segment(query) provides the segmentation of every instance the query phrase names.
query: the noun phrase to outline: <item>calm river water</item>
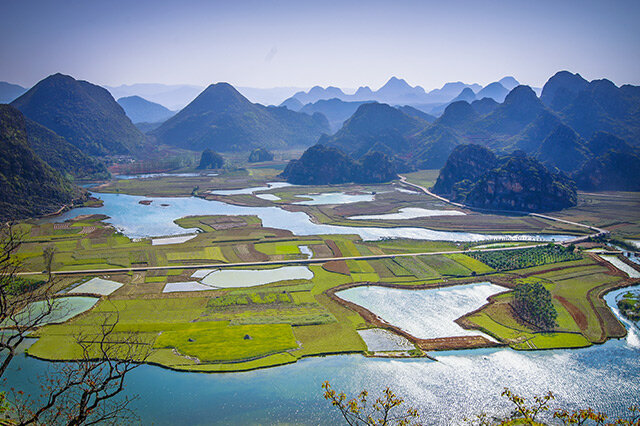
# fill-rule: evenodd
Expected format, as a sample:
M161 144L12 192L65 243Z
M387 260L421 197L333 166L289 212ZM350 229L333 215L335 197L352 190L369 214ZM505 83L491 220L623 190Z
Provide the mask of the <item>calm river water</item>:
M82 214L104 214L110 217L107 221L115 226L128 236L134 238L183 234L189 232L174 223L175 219L192 215L256 215L262 220L263 226L289 230L297 235L350 234L357 234L366 240L375 240L383 238L409 238L423 240L468 241L495 240L524 240L559 241L570 237L559 235L530 235L526 234L506 235L491 235L461 232L450 232L408 227L387 228L338 226L318 224L311 221L310 217L303 212L290 212L277 207L251 207L237 206L217 201L210 201L195 197L174 197L152 198L153 202L149 205L143 205L138 202L147 198L133 195L95 193L93 195L103 200L105 206L96 208L76 208L47 221L60 222Z
M306 359L292 365L243 373L211 374L174 372L153 366L141 366L127 377L127 393L141 395L134 405L143 424L341 424L338 415L322 397L321 383L328 379L334 387L354 395L361 389L377 392L389 385L410 404L418 408L427 424L459 424L462 418L484 410L494 413L508 411L509 406L499 394L505 386L525 396L539 395L551 389L557 397L553 405L571 408L589 406L613 415L622 415L630 404L640 404L640 346L637 329L630 329L629 337L584 349L525 352L502 349L462 351L436 353L437 362L422 359L408 360L375 359L354 355ZM7 375L8 383L20 389L37 393L37 376L52 365L20 354L11 365ZM608 293L606 300L613 307L616 295L628 289Z

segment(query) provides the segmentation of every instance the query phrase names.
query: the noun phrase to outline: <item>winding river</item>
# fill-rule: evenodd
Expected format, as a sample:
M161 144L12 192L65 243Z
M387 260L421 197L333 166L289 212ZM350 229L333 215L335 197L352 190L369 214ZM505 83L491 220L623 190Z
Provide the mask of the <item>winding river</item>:
M384 238L408 238L421 240L468 241L499 240L518 240L559 241L573 237L560 235L514 234L504 234L494 235L460 232L439 231L413 227L396 227L392 228L339 226L314 223L305 212L292 212L276 207L249 207L233 205L218 201L211 201L195 197L173 197L153 198L150 205L139 204L140 200L150 200L144 197L120 194L93 193L105 203L102 207L73 209L59 216L47 220L51 222L60 222L84 214L103 214L111 217L107 221L131 238L140 238L184 234L195 230L186 230L174 223L174 220L191 215L256 215L262 220L263 226L288 230L297 235L357 234L364 240L376 240Z

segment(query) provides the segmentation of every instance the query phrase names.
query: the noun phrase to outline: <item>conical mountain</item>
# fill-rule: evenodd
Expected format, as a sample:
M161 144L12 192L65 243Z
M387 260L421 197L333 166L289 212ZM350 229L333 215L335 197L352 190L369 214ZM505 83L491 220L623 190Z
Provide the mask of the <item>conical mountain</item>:
M486 98L490 98L500 103L504 101L506 97L509 92L509 90L503 86L500 82L495 82L486 86L477 93L476 98L479 99Z
M561 110L574 100L576 95L581 91L587 88L589 82L576 73L575 75L568 71L560 71L550 78L545 84L540 98L544 104L557 111Z
M70 203L81 195L81 191L40 159L30 147L28 143L25 119L22 113L9 105L0 105L0 151L2 155L0 159L0 220L5 221L25 218L54 212L64 205Z
M443 114L435 123L449 127L456 128L464 127L476 121L479 117L479 116L471 105L465 101L457 101L448 105Z
M476 95L473 91L473 90L467 87L467 88L463 89L458 96L450 102L465 101L469 103L470 103L476 100Z
M520 132L540 114L545 108L540 100L529 86L519 86L514 89L506 96L505 101L483 120L482 127L486 130L490 131L496 134L507 135L514 135Z
M320 114L309 115L292 111L284 107L267 107L257 104L253 104L228 83L218 83L209 86L185 108L162 124L159 128L151 132L158 142L187 149L198 150L211 149L218 152L249 151L258 147L273 149L284 149L294 146L311 146L321 134L329 132L329 126L326 118Z
M158 123L166 120L175 114L174 112L159 104L147 100L139 96L130 96L119 98L117 101L119 105L123 108L126 114L131 120L134 123Z
M471 105L476 112L477 113L482 116L487 115L492 112L497 108L499 104L494 99L485 97L472 102Z
M304 105L296 98L295 97L291 97L282 102L279 106L281 107L285 107L292 111L300 111L300 109L302 109Z
M135 127L108 91L89 82L76 80L72 77L61 74L55 74L44 79L12 103L13 106L22 111L24 115L53 131L86 153L93 155L113 155L134 153L144 143L144 136Z
M509 91L512 90L520 84L514 77L510 76L506 76L498 81L498 83L502 85L503 87Z
M417 97L425 94L424 89L418 86L414 87L410 86L404 79L400 79L396 77L391 77L382 87L375 92L376 99L389 103L392 103L408 97Z
M555 167L569 174L580 168L590 155L589 150L585 147L577 133L567 126L561 124L543 141L535 155L536 158L548 167Z
M477 181L481 176L489 170L497 166L498 162L497 158L493 152L482 146L474 144L464 144L456 147L446 161L445 165L442 169L433 188L433 192L444 195L451 195L454 191L454 185L459 182L466 180L473 182Z
M408 115L397 109L386 104L374 103L365 103L359 107L353 115L346 121L341 129L333 137L323 137L320 142L326 145L338 147L348 154L358 158L368 152L374 145L378 145L378 150L395 153L403 152L409 148L409 138L417 132L428 126L428 122Z

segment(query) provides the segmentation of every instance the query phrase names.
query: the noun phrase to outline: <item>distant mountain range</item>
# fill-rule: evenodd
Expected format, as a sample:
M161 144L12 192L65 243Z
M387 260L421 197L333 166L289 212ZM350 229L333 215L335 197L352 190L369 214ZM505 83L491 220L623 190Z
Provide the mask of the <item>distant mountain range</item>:
M131 154L143 147L144 135L136 128L107 90L85 81L80 81L62 74L55 74L44 79L10 104L20 110L24 115L58 134L87 154L102 156L107 155Z
M218 152L227 152L249 150L259 147L271 149L287 149L293 147L304 147L312 145L321 134L330 132L327 120L322 114L309 115L289 110L284 107L265 107L259 104L253 104L228 83L212 84L187 106L150 133L160 143L187 149L198 150L211 149Z
M176 113L159 104L147 100L139 96L130 96L128 97L124 97L117 100L118 104L123 108L126 114L134 124L141 123L160 123L165 121Z
M542 90L540 99L533 89L508 77L484 87L457 82L428 93L419 87L411 87L404 80L393 78L377 91L362 86L349 100L334 98L302 103L323 96L345 95L339 88L314 88L288 99L282 107L267 107L250 101L228 83L211 84L182 110L162 123L137 123L152 130L146 136L136 129L124 110L135 120L163 120L171 111L142 97L119 99L125 110L104 88L60 74L47 77L11 103L24 114L23 134L29 149L20 151L28 156L33 154L66 177L65 181L81 178L99 178L108 176L105 168L95 157L123 155L143 156L164 146L200 151L210 149L219 152L248 152L257 148L280 150L309 147L319 143L322 147L290 170L289 176L314 176L310 168L337 151L361 176L335 172L335 181L378 181L402 171L442 168L457 145L478 144L503 157L518 152L535 163L517 160L511 163L536 168L539 161L553 174L562 173L575 179L580 189L640 189L640 180L633 176L624 178L624 171L640 169L640 87L627 85L618 87L608 80L587 81L578 74L562 71L551 77ZM412 104L399 101L423 101L429 96L446 100L438 117L424 112L424 104ZM389 100L391 104L352 98L377 96ZM501 97L508 91L502 103L492 99ZM143 90L157 90L144 84ZM375 172L366 170L368 166L376 167ZM483 93L492 96L478 99Z
M27 89L19 85L14 84L6 82L0 82L0 104L7 104L11 102L23 94L27 91Z
M375 92L366 86L358 88L354 94L347 94L337 87L330 86L326 88L315 86L307 92L298 92L281 104L293 110L300 110L298 103L302 105L314 104L321 100L337 99L347 102L356 102L373 101L395 105L410 105L433 115L440 115L448 103L463 100L470 102L487 97L502 102L509 91L520 83L512 77L506 77L485 87L475 84L468 84L460 82L453 82L447 83L441 88L427 92L420 86L412 87L404 80L393 76L379 89Z
M304 105L322 100L334 99L339 99L343 101L375 101L395 105L409 105L432 104L443 103L448 102L459 94L465 88L475 89L477 91L481 89L480 85L474 84L470 85L459 82L446 84L440 89L436 89L427 93L422 87L418 86L412 87L404 80L392 76L382 87L375 91L366 86L358 88L354 94L346 94L339 88L331 86L324 88L317 86L314 87L307 92L298 92L292 96Z
M638 132L640 104L640 89L634 86L617 87L606 80L587 82L577 75L561 72L551 78L544 87L541 100L529 86L517 86L509 92L502 103L486 98L472 101L460 100L448 104L441 116L435 121L409 113L408 109L397 109L385 104L367 103L360 105L356 111L333 136L323 136L318 142L324 146L337 148L356 160L367 153L382 152L391 157L399 171L419 168L441 168L456 146L471 143L478 144L496 151L503 156L522 149L526 156L541 162L551 171L558 170L569 176L575 176L579 184L595 188L600 182L608 188L623 187L634 187L633 179L615 184L616 179L607 179L605 172L623 160L613 152L626 152L628 161L624 164L633 164L639 153L640 139ZM464 88L461 98L471 99L471 89ZM588 180L589 169L603 176Z
M205 87L194 85L174 85L152 84L144 83L140 84L113 86L104 86L111 94L116 99L133 96L138 96L155 103L162 105L168 109L173 111L180 110L195 98Z

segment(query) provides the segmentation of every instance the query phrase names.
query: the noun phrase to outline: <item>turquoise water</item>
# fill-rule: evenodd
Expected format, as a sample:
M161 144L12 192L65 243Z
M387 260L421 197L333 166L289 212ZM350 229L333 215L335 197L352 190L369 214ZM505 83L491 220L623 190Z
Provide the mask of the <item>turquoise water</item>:
M173 220L192 215L256 215L262 220L263 226L289 230L297 235L356 234L365 240L375 240L385 238L408 238L422 240L467 241L477 241L498 239L503 240L523 240L560 241L570 237L558 235L494 235L459 232L450 232L408 227L387 228L338 226L313 223L309 216L303 212L290 212L277 207L251 207L237 206L217 201L210 201L195 197L177 197L153 198L159 201L144 206L138 202L147 198L140 196L94 193L93 195L103 200L104 206L95 208L80 208L74 209L54 218L45 219L49 222L61 222L82 214L104 214L110 217L107 221L131 238L139 238L170 235L180 235L190 231L178 226Z
M339 416L322 398L321 383L328 379L335 388L353 395L365 388L374 393L389 385L411 405L417 407L430 424L459 424L464 416L471 416L480 410L505 413L510 407L499 395L505 386L525 396L539 395L551 389L557 397L552 406L572 408L588 406L613 415L623 415L629 405L640 403L637 385L640 381L640 349L626 338L583 349L524 352L502 349L443 352L436 354L437 362L424 359L402 360L374 359L356 355L306 359L292 365L243 373L221 374L181 373L146 365L134 370L127 378L126 392L130 395L138 394L142 397L133 404L143 424L169 425L208 424L341 424ZM55 365L19 355L11 365L6 376L10 385L32 392L38 391L37 375ZM607 294L606 299L610 305L617 295L628 288Z
M73 317L91 308L97 303L99 299L95 297L73 296L75 297L61 297L53 299L50 312L40 321L39 325L64 322ZM17 324L29 324L49 310L49 304L44 301L39 301L30 304L26 309L21 311L15 318L15 322L6 319L0 326L13 326Z

